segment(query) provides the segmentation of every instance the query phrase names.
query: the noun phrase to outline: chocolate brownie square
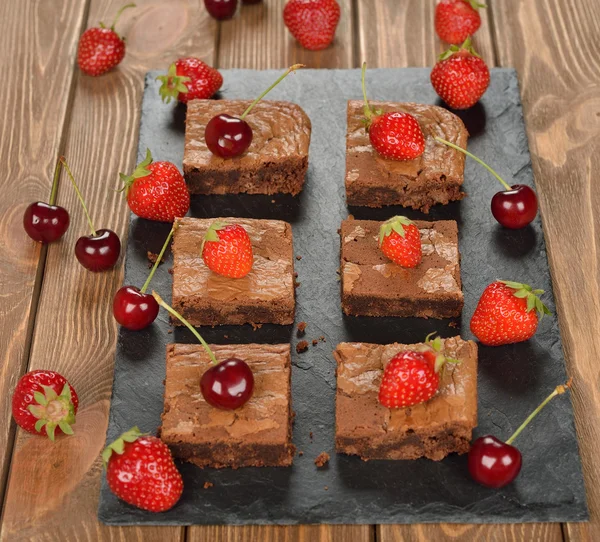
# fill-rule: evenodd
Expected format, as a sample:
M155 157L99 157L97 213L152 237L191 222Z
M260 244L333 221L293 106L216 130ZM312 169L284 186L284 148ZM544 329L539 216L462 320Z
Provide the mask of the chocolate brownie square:
M223 361L229 358L244 359L252 369L254 378L254 391L249 401L237 410L222 410L209 405L202 396L199 385L203 373L213 365L202 345L190 344L169 344L167 348L164 405L160 437L170 448L174 456L202 467L288 466L292 464L295 448L291 442L292 420L290 374L290 344L266 345L262 344L228 345L210 345L217 359Z
M226 159L213 155L206 145L204 135L206 125L214 116L224 113L239 117L252 101L232 100L191 100L187 106L187 110L183 169L188 188L192 194L235 194L239 193L262 194L289 193L295 196L302 190L308 165L308 154L311 135L311 123L307 115L297 104L281 101L260 101L246 118L253 131L253 140L247 152L240 156Z
M417 209L427 213L432 205L443 204L464 198L462 190L465 155L433 139L436 135L465 149L467 142L468 132L460 118L442 107L411 103L371 102L372 107L386 112L395 111L405 112L414 116L421 126L425 139L425 152L415 160L397 161L384 158L375 151L371 144L363 122L363 101L349 101L347 111L346 184L347 204L351 206L380 207L390 205L400 205Z
M455 221L414 221L421 234L423 259L416 268L404 268L390 261L379 248L378 237L381 222L347 219L341 225L341 265L342 307L345 314L357 316L379 316L447 318L460 316L464 302L461 286L457 225Z
M174 235L172 250L174 258L172 300L173 307L195 326L232 324L237 325L248 323L270 323L288 325L294 322L295 297L292 230L290 224L282 221L233 218L204 219L184 218L179 220L179 226ZM207 229L216 220L232 224L238 224L245 228L251 240L254 256L253 268L245 277L236 279L222 276L210 271L201 258L201 244ZM175 325L180 325L180 321L174 320Z
M416 459L420 457L439 460L454 452L462 454L469 450L473 429L477 424L477 345L472 341L464 341L459 336L443 340L442 352L447 356L460 360L459 364L447 364L441 375L438 393L433 398L426 402L402 409L388 409L378 402L378 393L385 365L399 352L421 346L400 344L380 345L362 343L340 343L333 353L337 363L336 424L336 448L339 453L360 456L363 460L378 459Z

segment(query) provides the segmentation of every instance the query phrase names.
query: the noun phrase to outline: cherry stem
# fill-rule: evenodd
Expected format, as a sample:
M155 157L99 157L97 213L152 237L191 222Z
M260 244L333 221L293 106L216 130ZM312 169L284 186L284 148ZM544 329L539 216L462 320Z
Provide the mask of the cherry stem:
M192 325L181 315L170 306L153 290L152 294L157 303L171 314L180 320L192 333L199 341L202 345L208 354L213 364L217 365L219 363L209 346L206 342Z
M272 85L268 88L255 100L254 100L241 116L240 119L243 120L257 103L262 99L276 86L288 75L292 72L305 67L305 64L295 64L288 68Z
M53 182L49 201L49 205L54 205L56 199L58 187L58 181L60 176L61 166L61 162L59 157L56 163L53 179Z
M497 178L507 191L511 190L513 188L496 173L493 169L480 159L471 153L464 149L450 142L438 137L434 137L434 139L454 149L459 151L473 159L488 170L491 174Z
M362 74L361 79L362 89L364 100L364 113L368 120L370 120L372 116L372 112L368 101L366 89L366 81L365 83L366 75L366 66L367 66L366 62L363 62L362 67Z
M86 205L82 195L76 183L72 173L63 156L59 160L65 168L82 206L85 214L93 236L97 235L96 231L94 227Z
M118 12L117 12L114 20L110 28L114 31L117 23L120 17L124 10L131 8L136 7L136 3L129 3L120 8Z
M174 222L174 223L166 239L158 256L145 282L140 291L143 295L145 293L154 275L156 270L160 264L168 245L172 237L178 226L178 222Z
M558 395L563 394L571 387L572 379L570 379L566 384L557 386L553 392L533 411L506 442L506 444L511 445L512 443L525 428L537 415L554 397Z

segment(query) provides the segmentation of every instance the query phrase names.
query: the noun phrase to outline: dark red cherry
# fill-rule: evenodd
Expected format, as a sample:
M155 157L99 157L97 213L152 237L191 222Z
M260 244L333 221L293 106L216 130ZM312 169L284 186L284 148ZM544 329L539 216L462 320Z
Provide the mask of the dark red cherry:
M512 482L520 472L522 464L522 457L520 451L513 446L505 443L493 436L488 435L479 438L472 444L468 456L468 468L472 478L476 481L485 486L495 488L500 488Z
M91 271L96 272L108 270L114 266L119 258L121 246L120 240L116 233L108 229L99 229L95 235L83 236L78 239L75 246L75 253L77 258L81 265Z
M23 223L25 231L34 241L46 243L51 243L61 238L68 229L70 221L69 213L62 207L42 202L34 202L26 208L23 218Z
M237 0L204 0L205 7L211 16L216 19L221 20L229 19L233 17L236 11L237 7Z
M525 227L533 221L537 213L538 205L536 194L529 186L517 184L512 186L510 190L506 190L495 194L492 199L491 204L491 210L494 217L502 226L512 229L519 229Z
M113 302L113 314L118 323L127 329L135 331L143 329L153 323L157 316L159 311L159 305L151 294L143 293L136 286L122 286L116 293Z
M235 358L230 358L209 368L201 377L200 386L201 392L206 401L211 405L218 408L228 410L233 410L241 407L249 400L252 394L254 386L254 380L252 371L246 362Z
M253 133L251 127L245 120L226 114L221 114L212 118L205 127L205 141L210 151L215 155L225 158L230 158L241 155L247 150L251 143L253 138Z

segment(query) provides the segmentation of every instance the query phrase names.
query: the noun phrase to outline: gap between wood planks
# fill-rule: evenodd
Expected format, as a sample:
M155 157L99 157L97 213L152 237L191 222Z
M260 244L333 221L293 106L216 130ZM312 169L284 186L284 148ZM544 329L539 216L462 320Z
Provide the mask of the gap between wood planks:
M25 374L29 369L35 327L37 320L37 315L44 278L49 245L43 244L40 251L32 295L23 351L23 358L20 370L21 375ZM60 137L57 147L56 159L63 154L66 144L71 118L71 106L74 100L75 92L80 75L77 65L76 56L74 56L72 68L74 72L68 92L65 114L60 132ZM15 448L16 424L11 418L11 425L8 436L7 449L11 451L6 455L4 475L0 481L0 504L0 534L2 530L2 520L7 486ZM90 9L91 0L83 0L85 2L80 25L77 31L80 36L87 27ZM55 163L53 163L50 178L53 178ZM58 184L57 195L60 190L60 180Z

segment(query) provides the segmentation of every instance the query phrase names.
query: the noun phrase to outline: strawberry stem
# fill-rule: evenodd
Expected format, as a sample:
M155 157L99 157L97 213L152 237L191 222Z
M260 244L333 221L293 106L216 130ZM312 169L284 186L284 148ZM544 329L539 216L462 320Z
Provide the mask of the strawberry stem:
M268 88L256 99L251 103L241 116L240 119L243 120L247 116L254 106L276 86L289 74L298 69L306 67L304 64L294 64L285 71L272 85Z
M434 139L460 152L473 159L488 170L493 176L497 178L507 191L509 191L512 189L510 185L504 181L500 175L488 165L480 159L471 153L464 149L450 142L436 136L434 136Z
M114 31L115 30L115 26L124 10L131 8L136 7L136 3L129 3L120 8L116 14L115 18L110 28L110 29Z
M213 364L217 365L218 362L214 354L206 342L192 325L181 315L170 306L153 290L152 294L158 304L166 310L172 315L179 319L192 333L199 341L202 345L206 351L210 358Z
M178 226L178 222L174 222L172 227L152 268L145 282L140 291L143 295L145 293L154 275L156 270L162 259L169 243L172 237Z
M571 386L572 378L566 384L557 386L551 394L533 411L506 442L506 444L511 445L518 436L525 428L537 415L555 396L565 393Z
M58 181L60 176L61 164L60 157L56 163L53 179L53 182L49 201L49 205L54 205L56 200L58 185Z
M72 173L64 157L61 157L59 160L63 166L66 170L68 175L75 190L78 198L83 208L85 214L93 236L96 236L97 234L92 222L91 218L84 200L82 195L76 183Z

